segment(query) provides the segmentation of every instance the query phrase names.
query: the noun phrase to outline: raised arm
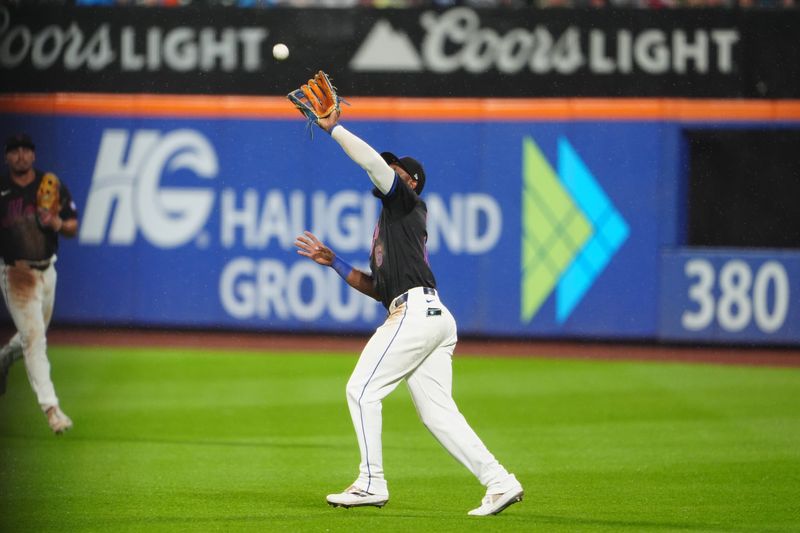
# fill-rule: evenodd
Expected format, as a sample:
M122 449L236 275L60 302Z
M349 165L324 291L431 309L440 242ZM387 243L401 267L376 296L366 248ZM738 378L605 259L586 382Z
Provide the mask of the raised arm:
M371 146L348 130L338 122L339 112L335 111L327 117L319 120L320 127L331 134L332 138L339 143L347 155L356 163L364 169L375 186L384 194L388 194L394 184L395 172Z
M297 253L311 259L317 263L324 266L329 266L335 270L350 286L362 293L379 301L379 298L375 290L372 276L352 267L348 264L336 256L334 252L317 239L315 235L308 231L304 231L303 235L297 237L295 244L298 248Z

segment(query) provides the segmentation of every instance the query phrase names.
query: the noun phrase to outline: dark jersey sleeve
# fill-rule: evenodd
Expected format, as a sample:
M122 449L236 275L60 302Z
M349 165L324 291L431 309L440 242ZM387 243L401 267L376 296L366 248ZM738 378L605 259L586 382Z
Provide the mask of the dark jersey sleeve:
M74 219L78 217L77 208L69 190L65 184L60 181L60 188L59 192L60 196L60 204L59 217L64 220Z

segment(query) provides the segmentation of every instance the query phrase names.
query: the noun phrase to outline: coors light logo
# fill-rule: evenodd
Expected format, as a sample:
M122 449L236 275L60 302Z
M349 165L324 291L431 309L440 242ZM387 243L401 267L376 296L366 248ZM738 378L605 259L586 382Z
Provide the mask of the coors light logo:
M451 73L459 71L482 73L495 69L505 75L528 71L539 74L554 73L566 75L587 72L594 74L627 74L632 73L652 75L675 74L731 74L735 71L734 47L741 40L738 30L732 28L670 29L649 28L612 30L571 26L558 33L541 23L531 27L516 27L504 32L484 26L478 13L470 8L455 8L441 13L425 12L419 21L425 33L418 51L406 32L395 29L384 19L376 23L352 59L349 67L357 71L390 71Z
M180 26L169 28L154 26L144 28L132 25L116 26L107 22L90 28L85 22L72 21L35 28L23 23L16 24L6 9L0 8L0 69L12 69L28 63L37 71L60 67L68 71L83 69L98 71L114 68L124 72L171 70L178 72L246 71L255 72L263 68L263 47L269 31L262 27L224 27L220 28Z

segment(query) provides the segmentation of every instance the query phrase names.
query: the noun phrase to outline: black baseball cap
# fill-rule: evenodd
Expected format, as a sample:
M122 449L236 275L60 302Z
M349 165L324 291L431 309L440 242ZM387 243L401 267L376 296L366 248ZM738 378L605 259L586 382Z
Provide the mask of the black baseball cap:
M399 158L391 152L384 152L380 154L387 164L396 164L402 168L418 183L415 190L418 195L421 194L425 184L426 176L422 164L414 158L407 156Z
M17 148L21 147L25 147L35 151L35 145L33 141L29 135L25 133L17 133L7 138L5 144L5 152L8 152Z

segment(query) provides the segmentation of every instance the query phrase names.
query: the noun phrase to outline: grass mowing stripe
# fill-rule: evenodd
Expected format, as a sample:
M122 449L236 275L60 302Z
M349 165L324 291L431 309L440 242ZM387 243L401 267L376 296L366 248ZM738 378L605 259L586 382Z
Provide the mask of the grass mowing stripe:
M400 387L384 404L384 456L392 499L384 509L330 509L324 503L325 494L345 488L356 475L358 454L343 391L356 357L305 353L259 354L213 350L75 348L51 347L54 380L65 411L75 419L75 430L61 438L53 437L36 405L21 363L12 368L8 390L0 400L0 531L345 531L379 529L383 531L800 531L800 369L571 360L455 358L455 396L463 413L492 451L526 485L525 501L496 517L476 518L465 515L482 498L482 487L422 428L405 387Z

